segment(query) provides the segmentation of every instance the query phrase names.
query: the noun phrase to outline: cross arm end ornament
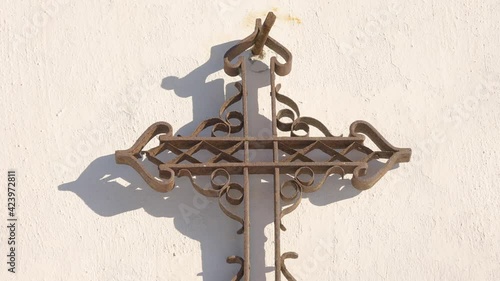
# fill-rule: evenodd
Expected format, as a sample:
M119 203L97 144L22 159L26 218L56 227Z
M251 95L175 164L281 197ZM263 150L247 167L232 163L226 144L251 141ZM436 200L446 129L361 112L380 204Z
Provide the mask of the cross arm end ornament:
M130 149L115 151L116 163L129 165L136 170L150 187L159 192L169 192L175 187L175 177L188 177L196 191L208 197L217 198L221 209L228 217L240 223L241 227L236 233L244 235L244 257L230 256L226 262L240 264L240 269L232 280L250 280L250 229L249 174L274 174L275 280L280 280L283 274L287 280L296 280L285 265L285 259L299 257L295 252L281 253L280 242L280 234L287 229L282 222L283 217L297 208L304 193L313 192L320 189L329 175L336 174L343 176L350 173L352 185L359 190L367 190L399 163L410 161L411 149L394 147L371 125L364 121L356 121L351 124L348 136L335 136L319 121L311 117L301 115L297 104L290 98L280 93L281 85L276 83L276 74L283 76L290 73L292 64L292 53L268 34L275 18L271 12L263 25L258 18L253 33L228 50L224 56L224 71L231 76L241 76L241 81L235 84L238 93L225 101L219 111L219 116L202 121L190 136L174 136L172 126L165 122L154 123L142 134ZM254 137L249 135L247 106L248 90L247 86L246 63L243 53L252 48L253 54L260 54L264 45L273 50L286 61L281 64L275 56L270 59L270 78L272 117L271 123L272 137ZM254 162L251 156L255 149L268 150L273 156L273 162ZM204 188L198 185L194 177L200 175L210 175L210 188ZM158 167L158 174L154 175L142 166L144 157ZM144 151L145 145L155 137L159 138L159 145ZM199 161L196 155L200 151L213 156L207 161ZM243 207L243 217L237 216L228 206ZM310 128L316 128L323 136L319 137L309 136ZM243 175L243 183L233 182L230 175ZM165 151L175 156L171 159L163 161L160 156ZM235 104L241 104L241 111L230 111L229 107ZM373 168L373 161L384 159L385 163L378 167ZM367 147L364 142L368 137L376 147ZM292 174L292 179L284 180L280 177L285 174ZM318 159L314 152L321 152L326 158ZM354 152L362 156L355 159L350 155ZM210 136L202 136L205 131L210 131ZM319 181L315 182L316 175L322 175ZM285 108L278 111L278 105ZM286 132L290 136L282 136Z

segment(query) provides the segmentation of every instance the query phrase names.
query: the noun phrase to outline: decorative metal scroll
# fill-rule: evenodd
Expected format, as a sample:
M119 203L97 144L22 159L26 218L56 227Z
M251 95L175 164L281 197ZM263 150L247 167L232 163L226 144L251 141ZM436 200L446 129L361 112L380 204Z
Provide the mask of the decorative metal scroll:
M411 149L392 146L373 126L364 121L356 121L351 124L348 136L335 136L319 121L311 117L302 116L296 103L288 97L280 93L281 85L275 83L276 75L285 76L291 71L292 53L268 35L276 17L270 12L262 26L260 18L256 20L255 30L252 34L228 50L224 56L224 71L231 76L241 76L241 82L235 83L238 93L224 102L219 111L220 116L202 121L190 136L174 136L172 127L167 122L159 122L150 126L129 149L116 151L116 163L132 166L152 188L160 192L167 192L173 189L175 177L188 177L196 190L204 196L217 198L222 211L230 218L240 223L241 227L236 233L244 235L244 257L232 256L227 258L227 262L239 264L241 269L232 280L250 280L250 229L249 174L274 174L275 280L281 280L282 274L289 280L295 280L285 265L285 260L298 257L296 252L281 253L280 242L280 233L286 229L282 222L282 218L297 208L300 203L303 194L319 190L329 175L336 174L342 176L352 174L352 185L359 190L365 190L371 187L388 171L398 163L410 161ZM280 63L275 56L270 59L270 85L272 101L272 137L251 137L248 132L247 96L246 61L241 54L252 47L253 54L260 54L264 45L280 55L286 62ZM273 162L251 162L250 152L255 149L269 150L273 157ZM142 166L140 159L144 156L158 167L160 177L155 177ZM199 186L194 179L198 175L210 175L211 187L207 189ZM235 206L243 206L243 218L226 208L224 201ZM195 155L199 151L213 153L213 158L203 162L198 160ZM385 163L375 171L370 171L369 162L377 159L386 159ZM317 161L310 155L319 150L328 156L328 161ZM163 162L157 156L166 150L175 155L173 159ZM159 136L159 145L144 151L145 145L156 136ZM311 127L318 129L325 137L309 137ZM354 150L365 156L361 159L354 161L348 154ZM243 175L243 183L232 182L231 175ZM229 106L239 103L242 107L242 111L228 111ZM280 174L293 174L293 179L281 182ZM374 143L377 148L370 148L364 145L366 136ZM211 130L211 137L200 136L201 131ZM319 182L314 182L315 174L324 175ZM289 137L278 136L278 131L289 133ZM288 108L277 111L278 102ZM290 205L283 209L282 205Z

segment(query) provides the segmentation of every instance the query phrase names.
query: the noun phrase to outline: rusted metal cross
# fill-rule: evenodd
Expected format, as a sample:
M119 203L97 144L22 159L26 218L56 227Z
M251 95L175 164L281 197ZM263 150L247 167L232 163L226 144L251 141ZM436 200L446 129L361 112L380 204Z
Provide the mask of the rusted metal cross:
M190 136L173 136L173 128L167 122L159 122L152 125L144 132L130 149L116 151L116 162L132 166L152 188L160 192L167 192L173 189L175 177L188 176L194 188L205 196L218 198L220 207L227 216L239 222L242 226L236 233L244 235L244 257L234 256L228 257L227 262L241 264L240 270L232 280L250 280L250 197L249 174L274 174L274 224L275 258L275 280L281 280L282 274L289 280L296 280L286 268L284 261L289 258L298 258L297 254L293 252L281 253L280 240L280 232L287 230L282 223L282 218L294 210L300 203L303 194L319 190L329 175L336 174L341 175L352 174L352 186L363 191L373 186L384 174L398 163L410 161L411 152L410 148L398 148L391 145L366 121L356 121L350 125L349 136L333 136L321 122L313 118L301 116L297 104L291 99L280 93L280 84L275 84L276 74L283 76L289 74L292 64L292 53L268 35L276 16L270 12L263 25L260 19L256 19L256 27L252 34L228 50L224 56L224 71L231 76L241 76L241 82L235 83L238 93L224 102L219 111L220 116L203 121ZM248 132L247 94L246 61L241 54L251 48L255 55L261 54L264 44L282 57L285 62L281 64L274 55L270 60L270 90L272 101L272 137L251 137ZM269 150L273 157L273 162L251 162L250 152L257 149ZM140 158L144 155L159 168L158 178L141 166ZM196 175L211 175L211 188L202 188L195 181ZM369 162L377 159L386 159L385 164L376 171L369 171ZM243 218L237 215L224 205L224 201L234 206L244 205ZM201 151L211 152L214 157L202 163L194 155ZM163 162L157 156L164 151L168 151L176 155L173 159ZM160 145L144 151L145 144L158 135ZM313 151L320 151L328 156L328 161L314 161ZM365 156L359 160L350 159L347 154L352 151L358 151ZM309 137L310 127L318 129L325 137ZM241 102L242 111L228 111L229 106ZM238 183L231 180L231 175L243 175L243 183ZM377 147L372 149L364 145L367 136ZM293 174L292 179L281 182L280 178L281 174ZM207 137L199 136L206 129L211 129L211 136ZM323 175L321 180L314 183L315 174ZM278 131L289 133L291 136L278 136ZM277 111L278 102L287 107Z

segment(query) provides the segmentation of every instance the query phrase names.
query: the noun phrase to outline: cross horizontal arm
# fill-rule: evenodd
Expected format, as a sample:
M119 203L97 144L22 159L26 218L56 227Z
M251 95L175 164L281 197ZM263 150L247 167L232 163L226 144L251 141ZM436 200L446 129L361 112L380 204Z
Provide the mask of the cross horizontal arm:
M226 149L232 146L236 143L241 142L248 141L249 145L249 149L273 149L273 142L277 141L292 148L302 148L307 145L319 141L333 148L345 148L354 142L357 143L362 144L364 140L362 137L306 137L308 138L300 137L270 137L266 138L250 137L183 137L162 135L158 137L161 143L167 142L180 149L188 149L202 141L206 142L220 149Z

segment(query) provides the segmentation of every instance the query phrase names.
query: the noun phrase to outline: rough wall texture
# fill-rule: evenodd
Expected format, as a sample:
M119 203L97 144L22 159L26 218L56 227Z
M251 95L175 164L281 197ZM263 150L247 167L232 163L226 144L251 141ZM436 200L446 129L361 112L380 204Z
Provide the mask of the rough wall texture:
M6 230L0 231L0 280L228 280L238 270L224 261L227 255L241 254L241 237L234 235L238 225L224 217L215 202L201 200L184 179L169 195L152 192L131 168L114 165L113 151L128 148L149 124L163 119L185 134L201 120L216 115L229 80L222 70L221 56L232 42L251 33L255 19L273 9L279 18L270 34L290 49L295 56L292 74L280 79L287 95L297 101L303 113L321 119L335 134L346 133L350 122L363 118L378 128L394 145L413 148L413 161L392 171L370 190L358 194L346 181L331 181L320 191L307 197L297 211L285 219L289 230L282 235L283 250L296 250L301 257L287 265L300 280L500 280L500 155L497 144L500 134L500 4L497 0L475 1L310 1L305 2L224 0L220 1L88 1L52 0L44 1L9 1L0 10L0 66L1 171L16 167L19 178L18 274L6 272ZM252 180L252 280L272 280L273 244L271 178L254 176ZM251 100L252 132L261 132L269 118L268 89L261 87ZM6 224L6 191L1 192L0 222Z

